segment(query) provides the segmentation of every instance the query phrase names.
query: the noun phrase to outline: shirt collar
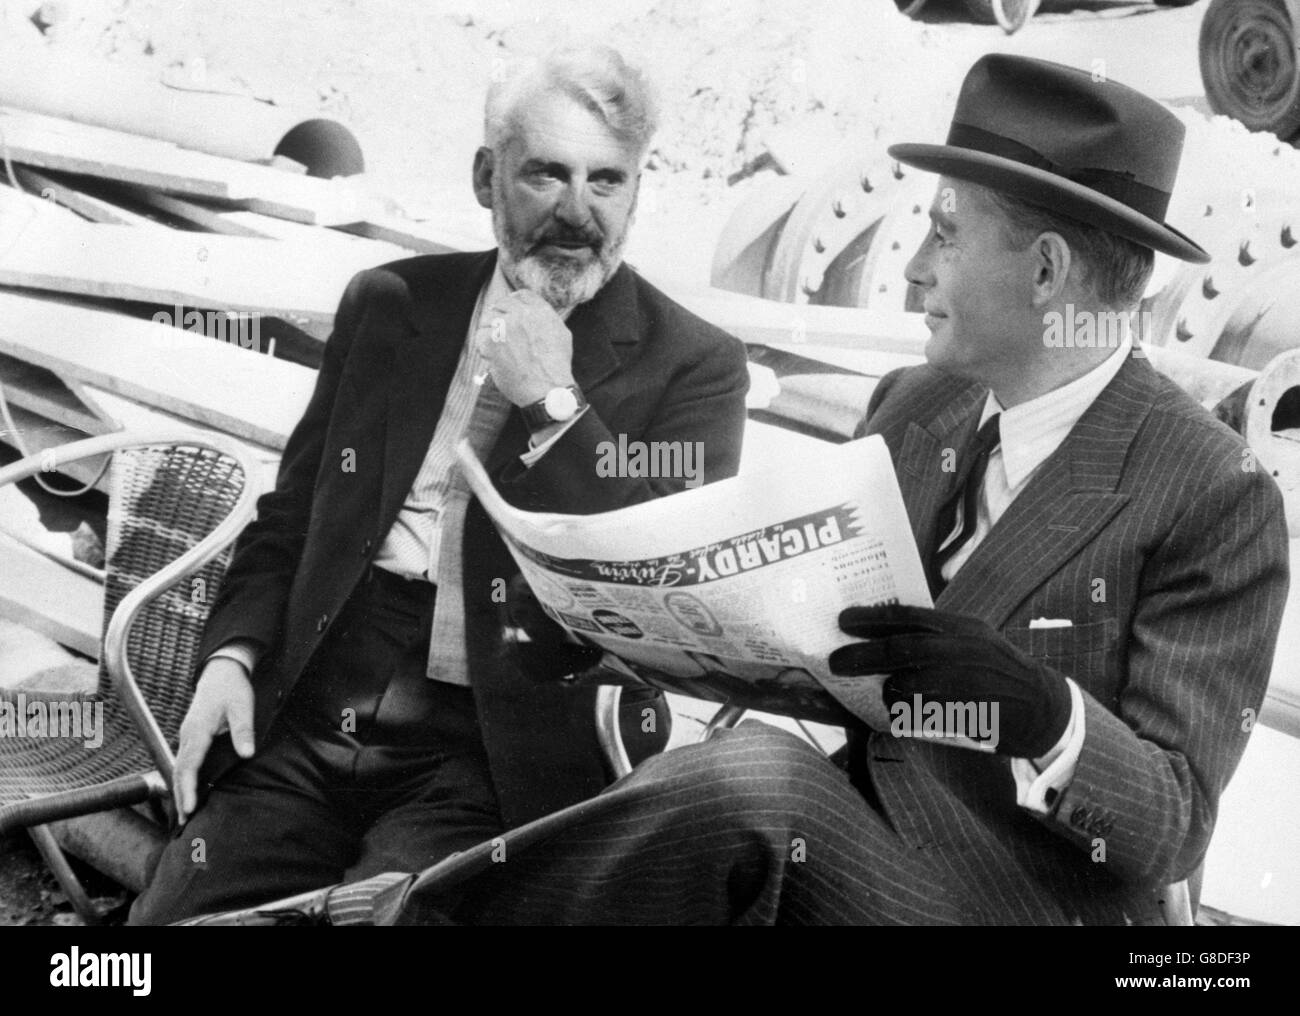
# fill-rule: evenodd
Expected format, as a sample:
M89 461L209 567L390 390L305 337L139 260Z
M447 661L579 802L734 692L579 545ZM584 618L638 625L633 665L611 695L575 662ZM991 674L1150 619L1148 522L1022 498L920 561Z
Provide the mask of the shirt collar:
M1061 445L1073 427L1120 370L1132 350L1132 335L1126 335L1122 343L1108 358L1080 377L1036 398L1008 409L1003 408L992 391L988 394L980 420L981 425L995 413L1001 413L999 428L1001 457L1009 488L1014 491Z

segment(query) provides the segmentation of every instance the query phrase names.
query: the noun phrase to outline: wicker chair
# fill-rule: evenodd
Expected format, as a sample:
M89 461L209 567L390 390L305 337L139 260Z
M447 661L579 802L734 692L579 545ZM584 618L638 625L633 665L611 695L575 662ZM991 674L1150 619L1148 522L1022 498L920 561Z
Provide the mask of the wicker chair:
M169 795L179 726L190 702L196 649L229 558L231 543L255 513L259 465L238 442L178 426L144 432L114 434L72 443L54 451L57 463L113 453L106 548L104 638L97 691L92 697L0 690L0 708L36 701L102 704L102 740L96 748L71 737L0 737L0 832L26 826L76 910L90 923L100 918L46 823L122 807L160 801ZM48 451L0 469L0 485L20 480L51 467Z

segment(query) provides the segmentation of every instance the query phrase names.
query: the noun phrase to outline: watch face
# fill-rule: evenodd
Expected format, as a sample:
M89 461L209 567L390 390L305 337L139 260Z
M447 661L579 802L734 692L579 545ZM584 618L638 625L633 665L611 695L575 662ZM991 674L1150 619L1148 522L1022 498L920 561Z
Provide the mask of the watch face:
M576 412L578 408L578 401L573 392L567 388L557 388L551 390L545 397L544 406L548 416L557 423L570 419Z

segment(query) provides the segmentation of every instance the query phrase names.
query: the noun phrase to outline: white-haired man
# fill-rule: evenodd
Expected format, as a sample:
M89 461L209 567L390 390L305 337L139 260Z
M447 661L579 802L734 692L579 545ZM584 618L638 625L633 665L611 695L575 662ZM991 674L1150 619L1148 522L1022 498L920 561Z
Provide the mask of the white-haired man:
M492 210L497 251L406 259L357 275L343 296L310 404L286 446L276 488L260 500L257 520L242 534L206 630L196 696L182 728L175 791L182 826L131 914L135 923L164 923L389 871L415 871L512 827L598 793L607 781L594 728L593 693L540 679L583 662L554 653L527 655L505 638L511 623L503 593L518 570L452 463L462 437L475 447L502 495L520 508L575 513L608 510L678 491L697 477L604 476L597 469L601 448L627 441L702 442L705 482L733 475L739 463L747 374L743 344L682 310L621 262L656 115L645 81L611 49L591 48L556 53L493 85L487 102L486 143L474 157L473 186L480 204ZM663 743L662 724L640 752Z

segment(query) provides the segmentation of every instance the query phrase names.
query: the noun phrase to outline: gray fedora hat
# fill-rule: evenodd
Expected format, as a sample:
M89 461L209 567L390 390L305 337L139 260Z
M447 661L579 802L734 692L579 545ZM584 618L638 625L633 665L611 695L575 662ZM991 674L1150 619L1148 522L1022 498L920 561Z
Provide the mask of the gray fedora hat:
M1087 72L1049 61L992 53L977 60L965 78L945 144L899 143L888 148L891 157L917 168L996 189L1186 261L1205 263L1211 258L1199 245L1164 221L1177 172L1185 131L1183 124L1160 103L1125 85L1095 78Z

